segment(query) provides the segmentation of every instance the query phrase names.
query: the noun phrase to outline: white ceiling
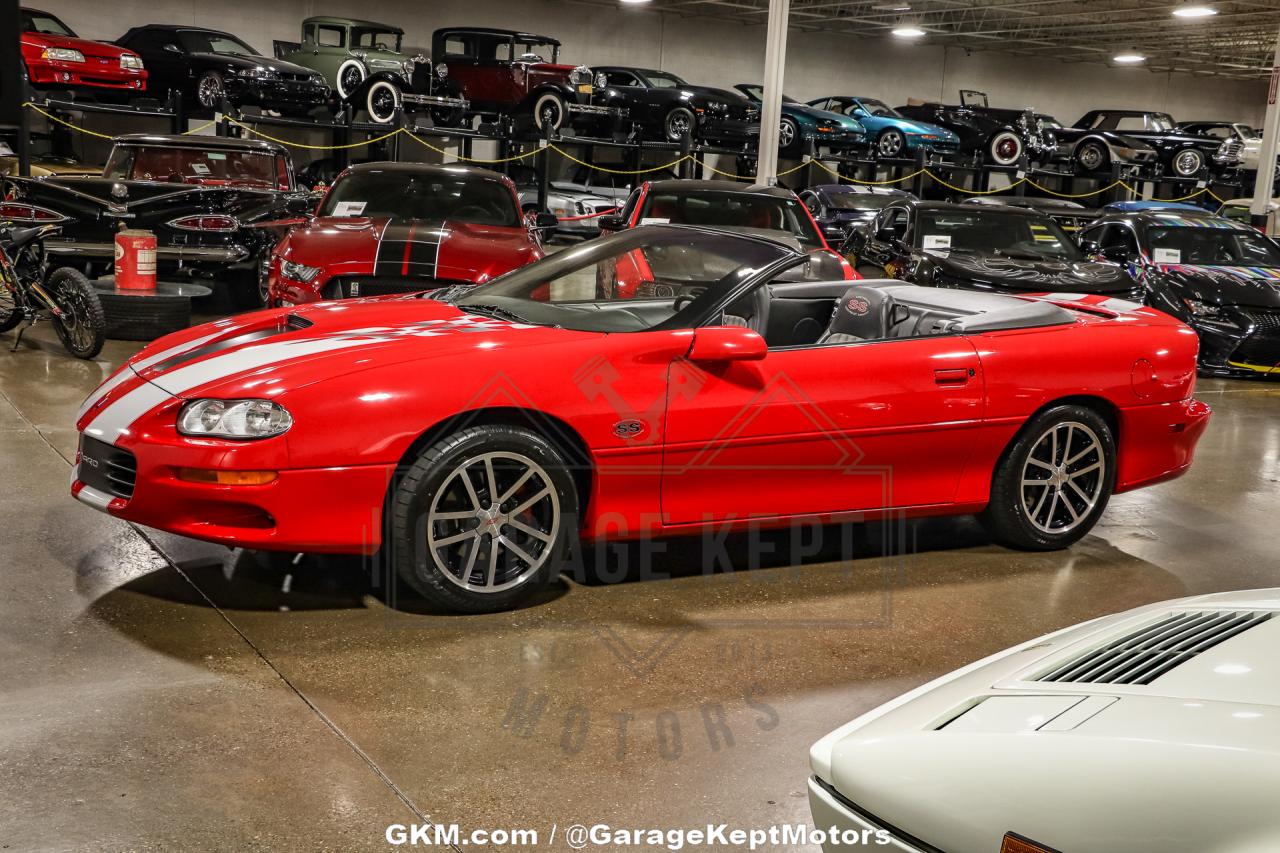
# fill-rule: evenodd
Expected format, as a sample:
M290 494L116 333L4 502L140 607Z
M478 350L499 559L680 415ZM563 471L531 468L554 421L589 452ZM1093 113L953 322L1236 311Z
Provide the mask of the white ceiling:
M921 41L974 50L993 50L1017 54L1046 56L1061 60L1109 63L1117 53L1139 52L1147 57L1144 66L1154 71L1179 71L1250 79L1269 74L1280 18L1280 0L1204 0L1219 13L1211 17L1188 19L1171 15L1179 3L1168 0L791 0L791 27L874 38L893 38L889 31L906 20L928 32ZM750 24L764 24L769 0L652 0L644 7L683 16L707 16ZM619 0L584 0L592 4L617 7Z

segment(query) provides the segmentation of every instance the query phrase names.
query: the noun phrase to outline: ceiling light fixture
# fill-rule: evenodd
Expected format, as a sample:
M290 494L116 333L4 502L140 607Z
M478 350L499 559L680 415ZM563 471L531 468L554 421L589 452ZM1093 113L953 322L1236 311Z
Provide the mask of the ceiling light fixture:
M1183 2L1173 10L1172 14L1177 17L1186 18L1200 18L1213 16L1218 14L1217 10L1210 6Z
M917 22L908 17L900 18L891 31L892 35L899 38L910 39L919 38L926 35L926 31L919 26Z
M652 0L620 0L618 1L624 5L639 5L648 3Z
M1147 57L1135 50L1125 53L1118 54L1113 57L1113 61L1120 64L1137 64L1145 61Z

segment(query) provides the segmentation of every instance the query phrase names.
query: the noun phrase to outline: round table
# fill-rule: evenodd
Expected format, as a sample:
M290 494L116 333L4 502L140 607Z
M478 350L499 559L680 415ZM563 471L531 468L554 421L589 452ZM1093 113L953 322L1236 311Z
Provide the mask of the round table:
M106 320L106 336L111 339L148 341L188 327L190 323L192 298L206 296L212 292L210 287L188 281L158 281L155 290L117 289L114 276L105 276L92 282L102 304Z

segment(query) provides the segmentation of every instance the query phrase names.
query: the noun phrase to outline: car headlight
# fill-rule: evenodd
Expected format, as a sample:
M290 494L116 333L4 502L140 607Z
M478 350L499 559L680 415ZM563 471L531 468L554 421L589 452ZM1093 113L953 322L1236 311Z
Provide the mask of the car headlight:
M448 75L448 66L443 62L436 65L435 72L438 77L442 79L446 78Z
M573 69L570 73L569 78L571 83L578 85L591 82L592 78L592 74L590 70L584 66L580 66Z
M275 71L261 67L239 69L238 76L256 79L270 79L277 76Z
M1189 298L1184 298L1183 301L1193 316L1201 318L1212 319L1224 317L1221 307L1195 299Z
M129 70L143 70L143 65L142 60L136 55L125 54L120 57L120 64L121 68Z
M68 48L48 47L43 50L42 54L42 58L49 60L58 61L82 63L86 60L80 51Z
M274 401L260 399L236 400L203 399L190 402L183 406L177 421L178 432L184 435L218 437L236 439L255 439L272 437L284 433L292 426L293 418L286 409Z
M714 101L708 101L705 108L709 112L721 113L726 112L728 108L726 103Z
M608 79L605 73L601 72L596 74L595 79L595 86L600 89L606 89L608 84Z
M303 283L310 283L322 272L321 268L306 265L288 260L282 260L280 266L281 275L289 279Z

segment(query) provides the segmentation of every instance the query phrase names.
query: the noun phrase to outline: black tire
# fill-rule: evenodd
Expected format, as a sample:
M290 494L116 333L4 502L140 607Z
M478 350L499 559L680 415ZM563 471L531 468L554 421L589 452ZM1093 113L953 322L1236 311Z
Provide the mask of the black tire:
M196 86L196 95L197 101L201 107L207 110L214 110L219 109L226 96L225 82L222 75L216 71L207 71L199 79Z
M371 122L378 124L389 124L393 122L397 111L402 106L400 90L397 86L387 80L379 80L370 85L366 94L366 111Z
M344 100L349 99L355 94L368 75L365 66L359 59L350 58L341 63L335 77L335 89L339 97Z
M996 543L1020 550L1045 551L1067 548L1089 533L1105 509L1114 487L1116 466L1114 436L1108 422L1092 409L1077 405L1057 405L1039 414L1021 429L996 466L992 481L990 503L978 518ZM1026 481L1044 479L1045 485L1024 485Z
M107 337L116 340L150 341L172 332L186 328L190 324L191 302L190 297L171 295L124 296L103 291L97 295L104 311Z
M535 99L532 110L532 116L533 126L539 131L543 131L548 124L553 131L558 131L564 124L568 114L566 105L561 95L556 92L547 91L542 93Z
M61 316L54 315L52 321L55 331L63 345L73 356L83 359L93 359L101 351L106 339L106 323L103 309L96 291L83 274L76 270L64 267L56 270L50 275L45 287L59 308Z
M879 156L885 158L897 158L902 156L906 150L906 138L900 129L890 127L882 131L876 139L876 148Z
M779 132L779 150L786 155L793 155L799 152L803 147L803 139L799 125L793 118L783 116L780 121Z
M6 332L16 327L22 321L22 313L18 307L16 295L6 286L0 284L0 333Z
M1172 172L1179 177L1187 178L1196 176L1203 170L1206 161L1204 153L1196 148L1186 148L1176 152L1170 160Z
M484 425L465 428L442 438L424 450L395 481L389 504L386 543L391 549L388 557L402 580L434 604L466 613L493 612L515 608L556 577L571 549L577 530L577 489L563 456L547 439L528 429L510 426ZM491 499L495 490L501 498L525 469L536 470L497 510L509 512L545 492L532 507L517 516L508 515L482 521L481 515L493 511ZM514 517L521 526L541 529L550 541L541 543L507 523ZM488 591L464 588L462 577L496 587ZM490 457L497 488L488 488L484 458ZM428 542L432 535L441 540L458 539L456 551L450 543L433 547ZM495 544L509 540L516 546L502 545L506 557L493 557ZM432 515L468 515L465 519L430 520ZM442 565L453 564L457 574L446 573ZM533 559L533 563L516 555L518 549ZM472 489L466 489L461 477L469 477ZM493 558L490 569L483 564ZM490 571L495 583L488 584Z
M1110 152L1104 144L1098 141L1090 140L1081 145L1075 153L1076 164L1081 171L1087 173L1103 171L1110 167Z
M663 137L672 142L680 142L687 131L692 139L696 134L696 120L694 115L688 108L678 107L668 112L663 122Z

